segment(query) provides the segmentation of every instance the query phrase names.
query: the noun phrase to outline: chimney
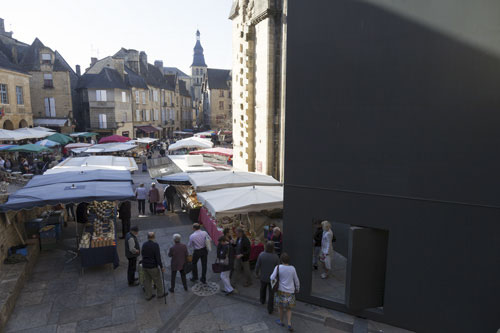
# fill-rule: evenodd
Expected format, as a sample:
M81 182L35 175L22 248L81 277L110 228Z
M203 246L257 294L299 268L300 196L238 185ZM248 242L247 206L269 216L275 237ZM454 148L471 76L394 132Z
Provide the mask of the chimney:
M94 57L91 57L91 64L90 65L92 66L96 64L98 59Z
M81 69L80 65L76 65L76 74L79 76L81 76Z
M139 57L140 62L147 68L147 54L143 51L141 51Z
M156 67L163 73L163 61L159 60L155 60L154 65Z

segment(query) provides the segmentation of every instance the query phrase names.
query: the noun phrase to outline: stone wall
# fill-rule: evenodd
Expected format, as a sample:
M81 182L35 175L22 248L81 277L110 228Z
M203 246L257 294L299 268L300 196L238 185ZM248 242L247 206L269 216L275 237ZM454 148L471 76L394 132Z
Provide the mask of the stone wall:
M72 115L72 107L73 109L69 73L65 71L61 71L59 72L51 72L53 79L53 88L44 88L44 72L31 72L30 85L32 106L33 116L38 118L51 117L46 115L45 104L45 98L55 98L55 105L56 117L61 118L67 118Z
M232 130L232 121L231 102L230 91L226 89L210 89L210 95L209 99L210 103L209 107L210 107L209 121L212 130L216 130L220 129L225 130ZM222 110L219 108L219 104L222 100L224 103L224 107ZM219 96L221 91L225 92L223 97Z
M29 76L15 72L2 69L0 69L0 83L8 85L8 104L0 104L0 109L3 108L6 114L0 119L0 128L13 129L19 128L22 121L26 126L33 125L33 118L30 94L30 89ZM16 86L20 86L23 87L23 95L24 105L18 105L16 95Z

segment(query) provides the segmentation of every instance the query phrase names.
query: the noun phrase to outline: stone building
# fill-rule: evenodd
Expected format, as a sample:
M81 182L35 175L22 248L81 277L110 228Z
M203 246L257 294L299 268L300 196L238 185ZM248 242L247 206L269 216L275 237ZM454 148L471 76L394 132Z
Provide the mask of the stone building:
M208 68L203 82L202 89L203 111L203 123L214 130L219 130L232 131L232 78L230 70Z
M12 32L5 32L3 25L3 20L0 19L0 41L3 45L2 49L4 53L12 62L30 74L30 95L33 114L33 124L36 126L44 126L52 128L61 132L72 132L74 120L73 114L77 105L75 102L76 93L77 75L58 51L54 51L50 48L46 46L37 38L29 45L12 38Z
M0 128L11 130L24 127L32 126L33 124L30 94L30 75L20 67L12 62L2 51L5 46L0 40Z
M234 157L233 164L236 169L254 171L271 175L282 181L283 177L285 98L286 33L286 22L287 0L268 1L264 0L234 0L232 6L229 17L232 21L233 41L232 95L233 99L233 139Z

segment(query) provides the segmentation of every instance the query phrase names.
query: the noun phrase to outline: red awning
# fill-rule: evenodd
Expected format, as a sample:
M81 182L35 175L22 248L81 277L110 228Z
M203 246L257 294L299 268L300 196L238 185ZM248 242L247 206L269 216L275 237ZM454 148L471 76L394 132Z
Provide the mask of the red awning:
M149 133L158 132L159 130L158 128L150 125L145 125L147 126L138 126L136 127L137 129L149 134Z

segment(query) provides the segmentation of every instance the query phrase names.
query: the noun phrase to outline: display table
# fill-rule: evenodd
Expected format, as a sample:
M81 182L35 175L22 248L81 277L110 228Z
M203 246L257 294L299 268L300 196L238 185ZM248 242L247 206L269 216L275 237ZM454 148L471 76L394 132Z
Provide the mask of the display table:
M117 268L119 265L119 258L116 246L104 246L106 247L88 248L80 248L81 267L84 268L112 263L114 268Z
M214 242L216 246L218 245L218 241L219 237L223 235L223 232L217 228L217 225L215 220L209 215L208 210L204 207L203 206L200 210L199 217L199 221L205 228L211 238Z

